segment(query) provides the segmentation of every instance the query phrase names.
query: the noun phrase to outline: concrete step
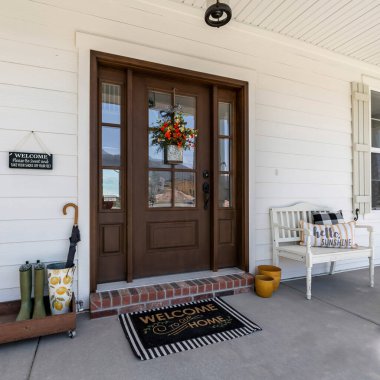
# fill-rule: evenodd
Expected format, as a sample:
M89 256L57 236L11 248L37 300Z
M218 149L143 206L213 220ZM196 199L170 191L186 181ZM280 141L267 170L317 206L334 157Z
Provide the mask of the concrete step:
M249 273L243 273L239 274L235 274L212 277L201 279L197 279L146 286L133 287L124 289L98 292L90 294L90 318L96 318L117 315L121 313L126 313L146 310L199 300L220 296L224 296L248 292L252 287L254 279L253 275Z

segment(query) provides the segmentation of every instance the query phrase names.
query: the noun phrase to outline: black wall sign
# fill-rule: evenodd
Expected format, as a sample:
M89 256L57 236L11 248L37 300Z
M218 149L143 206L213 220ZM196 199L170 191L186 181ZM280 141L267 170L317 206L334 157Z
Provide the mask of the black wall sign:
M9 168L16 169L32 169L53 170L53 154L39 153L15 152L9 152Z

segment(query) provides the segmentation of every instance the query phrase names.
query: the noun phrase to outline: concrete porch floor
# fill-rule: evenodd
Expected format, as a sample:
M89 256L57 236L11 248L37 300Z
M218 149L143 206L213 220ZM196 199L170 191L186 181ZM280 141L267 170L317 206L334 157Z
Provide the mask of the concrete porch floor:
M116 317L90 320L85 313L78 318L77 337L72 340L61 334L23 342L8 344L0 346L0 380L45 379L93 379L97 380L110 379L147 380L210 379L311 380L343 380L358 379L363 380L380 379L380 285L376 285L374 289L368 288L368 270L359 270L327 276L313 277L313 298L308 302L304 297L305 280L299 280L282 283L277 293L270 299L262 299L251 293L225 297L226 301L262 327L263 331L234 340L144 362L137 360L132 352ZM380 284L380 267L377 267L375 281Z

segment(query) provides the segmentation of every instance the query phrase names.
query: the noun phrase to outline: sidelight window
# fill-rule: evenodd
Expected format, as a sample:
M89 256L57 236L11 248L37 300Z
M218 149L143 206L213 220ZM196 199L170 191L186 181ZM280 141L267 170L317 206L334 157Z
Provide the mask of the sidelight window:
M224 208L232 207L231 202L232 196L231 191L232 175L232 166L231 157L233 138L231 131L232 131L231 124L231 103L219 102L218 107L218 124L219 156L218 167L219 171L218 180L219 191L218 192L219 196L218 203L219 207Z
M122 172L121 151L121 136L122 132L121 127L121 85L108 83L103 82L101 86L101 117L100 134L101 144L100 161L101 187L102 191L101 196L101 209L106 210L118 210L122 208L121 199L121 176Z

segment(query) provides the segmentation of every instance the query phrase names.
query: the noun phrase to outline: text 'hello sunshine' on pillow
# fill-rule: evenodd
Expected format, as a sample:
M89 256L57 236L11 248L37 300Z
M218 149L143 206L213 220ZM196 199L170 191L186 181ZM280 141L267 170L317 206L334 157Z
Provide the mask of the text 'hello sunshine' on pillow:
M334 248L356 248L357 246L355 239L355 222L343 223L332 225L318 225L306 222L302 220L300 222L300 228L308 231L311 236L311 246L317 247ZM301 232L301 238L300 245L306 245L306 233Z

